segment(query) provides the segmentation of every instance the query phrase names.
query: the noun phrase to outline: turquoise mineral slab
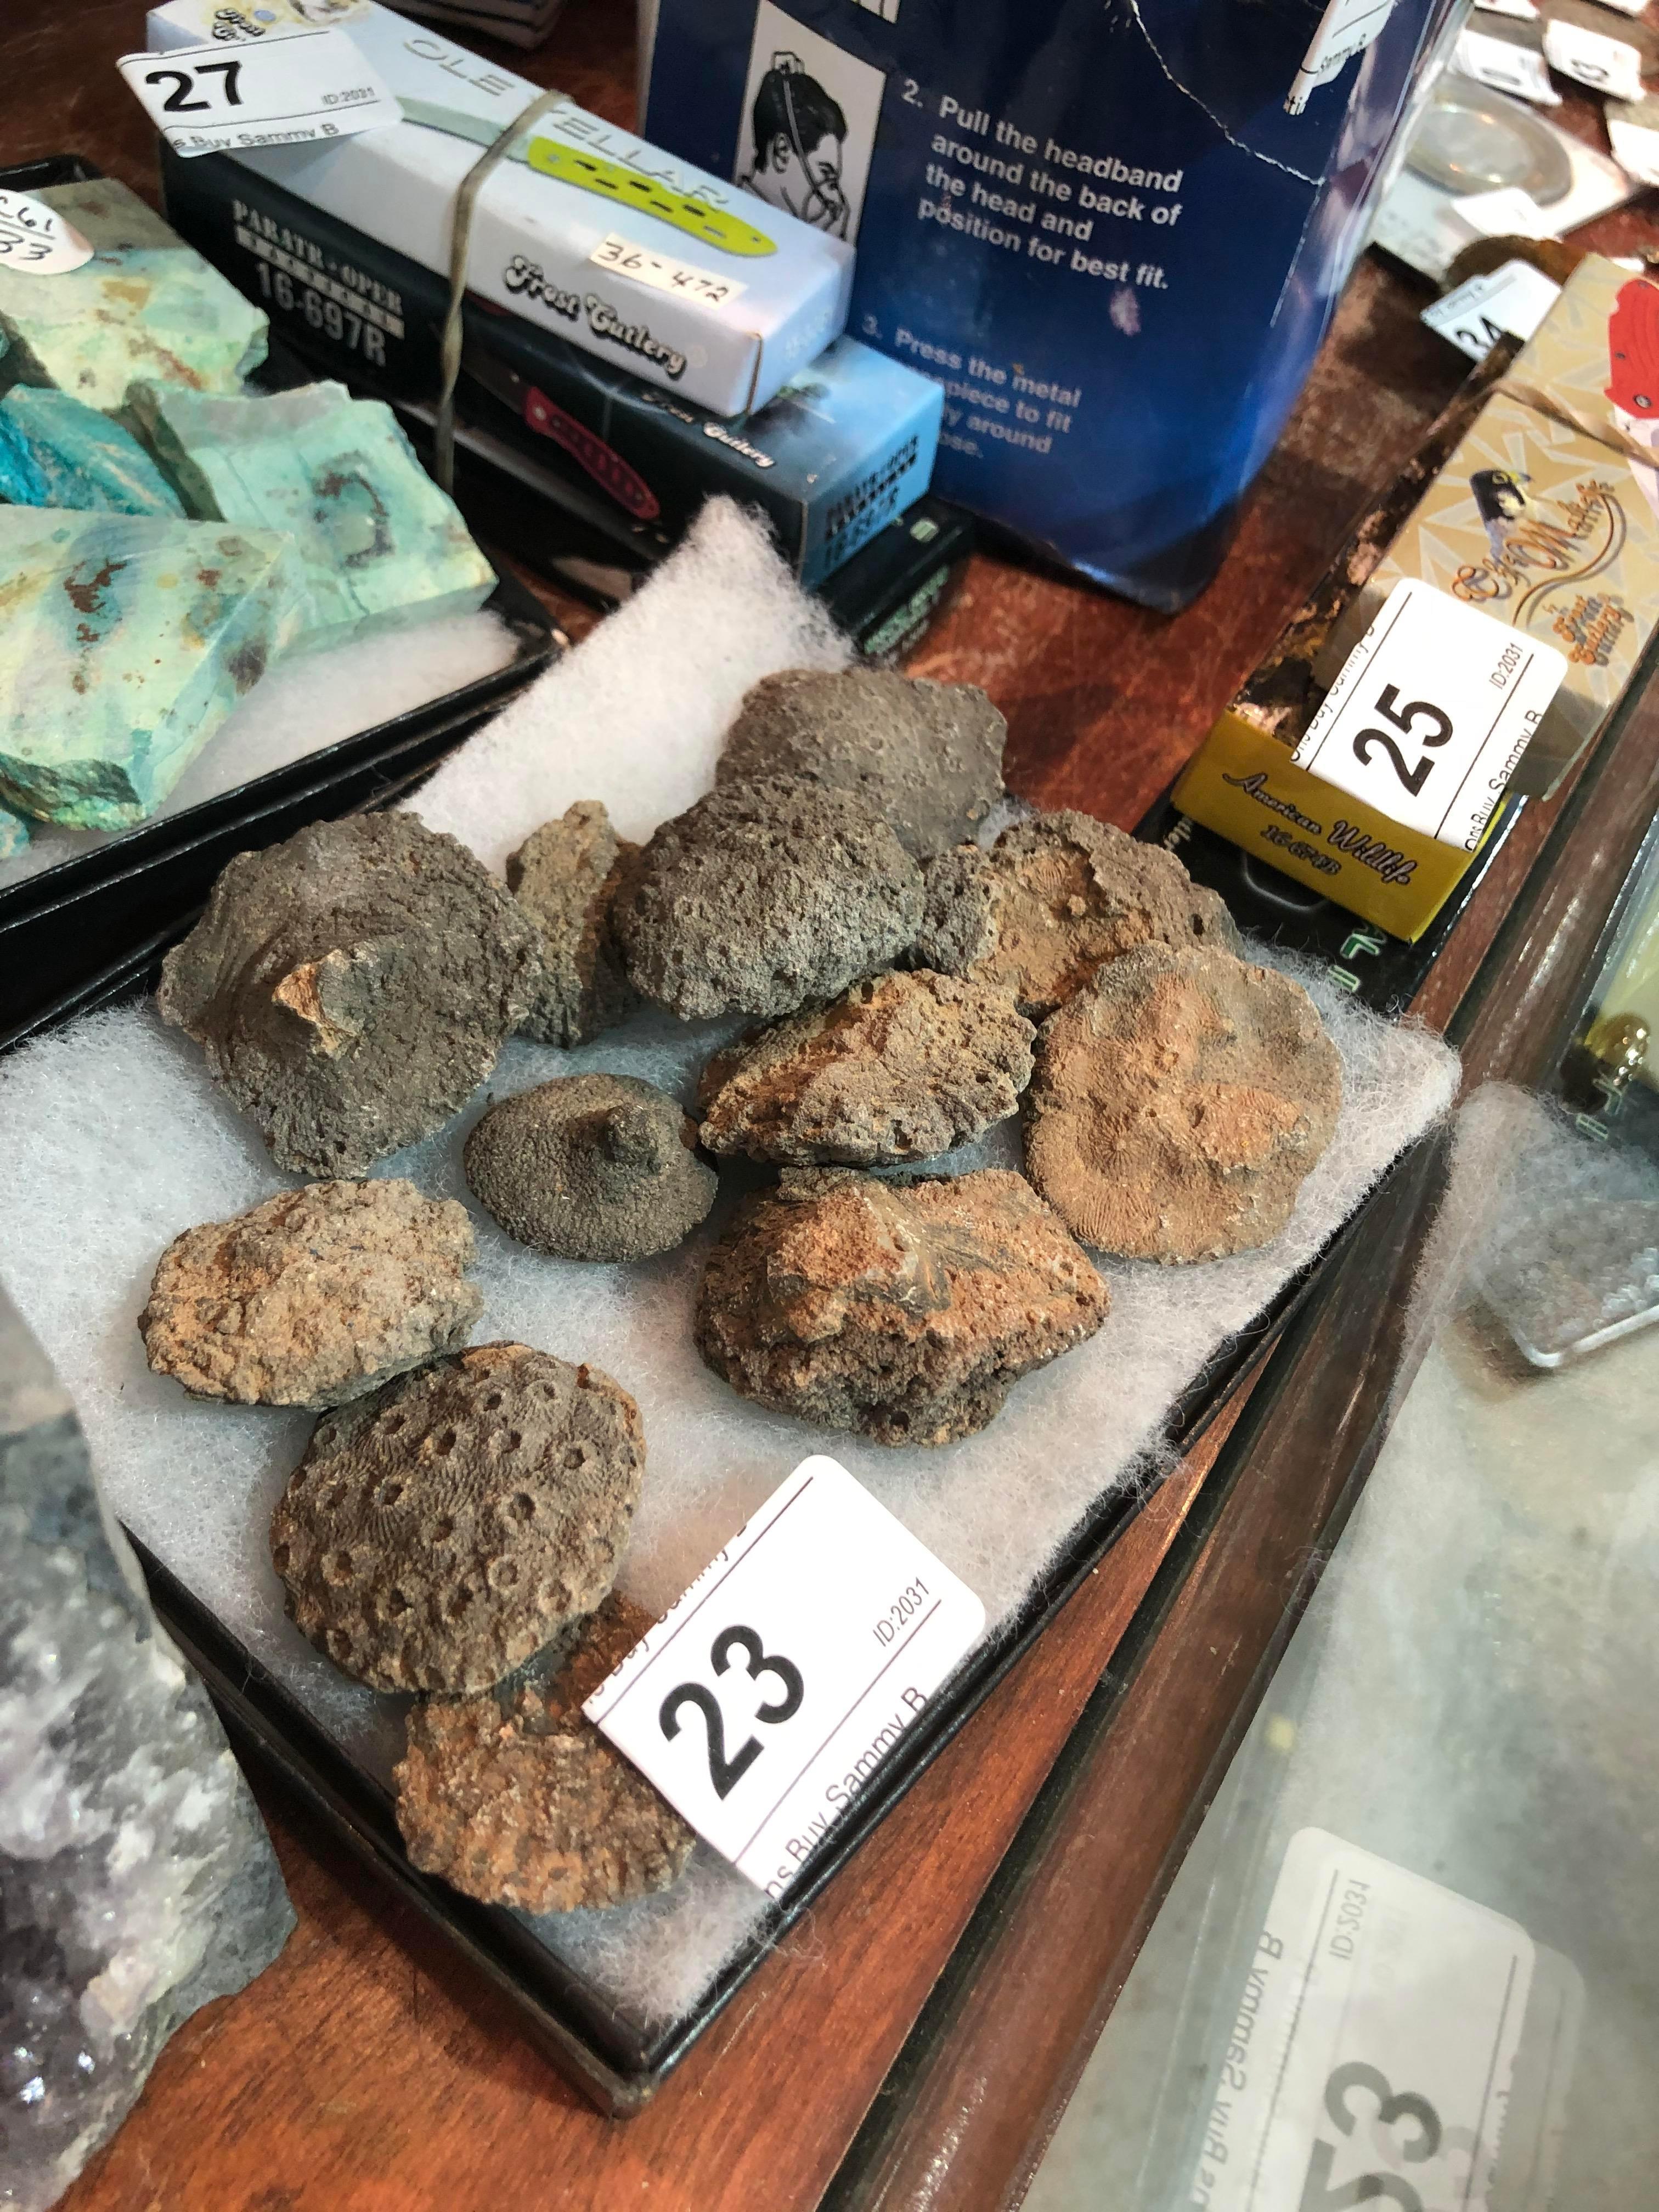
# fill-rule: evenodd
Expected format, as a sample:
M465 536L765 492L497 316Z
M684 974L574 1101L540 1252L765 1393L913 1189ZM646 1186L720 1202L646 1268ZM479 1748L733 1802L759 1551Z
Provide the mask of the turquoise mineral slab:
M184 516L183 503L137 441L117 422L67 393L51 387L16 386L0 402L0 495L12 503L79 510Z
M497 580L449 497L427 476L389 408L380 402L354 400L339 383L324 382L264 397L212 398L152 387L134 387L129 406L192 514L293 532L304 567L307 594L304 646L316 647L477 609Z
M265 356L267 319L131 191L112 180L97 179L43 188L34 195L58 211L94 248L94 258L76 270L42 277L0 268L0 384L53 385L98 409L119 409L131 383L138 379L204 392L232 392Z
M83 828L118 829L146 817L167 796L182 772L274 658L291 642L300 619L303 590L290 540L280 534L208 522L0 507L0 803L27 815Z

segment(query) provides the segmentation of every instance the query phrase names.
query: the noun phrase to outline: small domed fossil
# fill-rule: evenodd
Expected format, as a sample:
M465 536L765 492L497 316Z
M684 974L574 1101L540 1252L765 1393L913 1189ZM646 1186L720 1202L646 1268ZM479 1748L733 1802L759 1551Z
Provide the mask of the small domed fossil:
M139 1324L149 1365L201 1397L324 1410L349 1401L425 1360L463 1345L482 1305L481 1294L463 1273L474 1256L474 1237L466 1209L453 1200L428 1200L409 1181L389 1179L317 1183L279 1194L231 1218L185 1231L162 1253Z
M481 1118L465 1144L463 1165L470 1187L501 1226L518 1241L558 1257L592 1261L633 1260L672 1249L708 1214L718 1188L716 1174L696 1155L696 1128L675 1101L647 1081L596 1073L556 1079L495 1103Z
M271 1517L272 1559L298 1627L346 1673L379 1690L473 1691L494 1684L608 1595L625 1547L644 1468L644 1431L634 1400L605 1374L517 1344L494 1343L437 1361L322 1419Z
M653 1624L644 1611L614 1594L583 1632L570 1658L549 1685L503 1686L504 1692L420 1701L407 1715L405 1757L395 1771L398 1820L413 1864L480 1901L540 1913L608 1906L665 1889L682 1875L695 1849L695 1832L647 1779L584 1717L580 1705Z

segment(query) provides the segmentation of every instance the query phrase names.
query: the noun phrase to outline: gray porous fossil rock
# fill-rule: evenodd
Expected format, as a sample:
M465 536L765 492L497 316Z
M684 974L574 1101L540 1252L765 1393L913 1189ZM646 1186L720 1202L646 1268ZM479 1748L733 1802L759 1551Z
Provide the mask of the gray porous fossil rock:
M1101 964L1149 942L1239 951L1237 933L1218 894L1193 883L1176 854L1076 811L1034 815L1005 830L987 855L958 852L942 856L929 872L922 924L913 959L1004 988L1032 1018L1040 1020L1090 981Z
M988 963L997 946L996 897L997 873L990 852L975 844L959 844L934 855L923 865L924 897L922 921L907 957L915 966L966 978L980 963Z
M861 1166L921 1160L978 1138L990 1124L1014 1114L1030 1073L1033 1029L1001 990L926 971L885 974L855 985L826 1008L795 1015L717 1054L704 1071L699 1097L702 1141L711 1152L798 1165L838 1164Z
M517 1681L471 1698L432 1698L413 1705L406 1720L406 1755L396 1770L397 1817L413 1863L481 1901L542 1913L611 1905L666 1888L684 1872L695 1847L696 1833L655 1788L582 1714L581 1705L653 1624L645 1610L614 1594L586 1625L561 1670L547 1683Z
M641 1079L595 1073L556 1079L498 1102L485 1112L468 1138L464 1154L465 1172L471 1189L509 1236L554 1256L586 1261L629 1261L667 1250L682 1242L712 1208L718 1186L717 1175L696 1154L696 1128L673 1098Z
M380 1690L472 1691L496 1683L608 1595L626 1544L646 1460L643 1427L634 1400L606 1375L520 1345L494 1342L434 1363L322 1418L271 1518L272 1559L296 1625L347 1674Z
M475 1255L471 1220L460 1203L427 1199L407 1180L317 1182L279 1194L229 1219L185 1231L161 1255L139 1324L151 1369L172 1376L193 1395L241 1404L262 1403L323 1411L350 1400L436 1355L459 1348L481 1310L482 1295L464 1273Z
M1002 761L1006 727L1003 716L979 688L908 678L895 671L858 668L834 672L799 669L769 674L750 690L726 738L716 773L719 785L779 775L805 775L828 787L852 791L885 817L912 856L921 861L972 834L1003 793Z
M1107 1289L1085 1255L1021 1175L990 1169L953 1178L891 1182L839 1170L785 1170L776 1189L745 1201L708 1260L696 1310L696 1342L707 1364L744 1395L828 1428L859 1431L885 1444L941 1444L975 1432L994 1419L1018 1379L1085 1340L1099 1328L1109 1308Z
M1082 1242L1121 1256L1176 1262L1216 1258L1261 1247L1284 1228L1304 1178L1328 1148L1342 1097L1340 1058L1307 993L1292 978L1218 951L1150 944L1107 965L1046 1023L1038 1036L1036 1072L1027 1098L1026 1163L1031 1181Z
M278 1955L295 1923L272 1850L205 1692L157 1625L131 1550L101 1505L82 1431L48 1362L3 1292L0 1298L0 2199L17 2212L46 2212L129 2112L168 2037L203 2004L240 1990Z
M512 896L456 839L430 831L409 813L396 810L313 825L269 850L237 854L217 878L202 921L167 956L156 1001L162 1016L201 1043L210 1070L261 1129L278 1164L314 1176L351 1176L441 1126L492 1069L502 1043L532 1006L542 973L538 928Z
M922 916L921 873L886 822L857 796L799 777L777 777L720 787L655 831L612 909L631 981L641 993L687 1019L739 1013L775 1019L811 1000L832 998L860 977L889 965L913 941Z
M639 1007L611 925L611 906L640 848L617 837L602 802L580 800L535 831L507 860L507 885L536 923L542 937L543 976L535 1002L521 1024L524 1032L544 1042L568 1048L578 1046L627 1019Z

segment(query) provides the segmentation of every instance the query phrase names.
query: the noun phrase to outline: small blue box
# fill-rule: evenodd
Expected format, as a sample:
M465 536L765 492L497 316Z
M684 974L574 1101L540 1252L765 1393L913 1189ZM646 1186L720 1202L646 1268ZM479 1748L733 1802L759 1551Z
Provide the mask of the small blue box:
M600 364L507 318L489 318L476 325L487 337L465 353L463 392L478 384L520 418L508 434L521 451L544 461L554 447L641 518L678 538L708 496L720 492L762 510L804 586L811 589L831 574L928 489L938 447L944 394L932 380L848 338L836 342L767 405L744 418L728 419ZM629 472L619 487L612 463L618 459Z

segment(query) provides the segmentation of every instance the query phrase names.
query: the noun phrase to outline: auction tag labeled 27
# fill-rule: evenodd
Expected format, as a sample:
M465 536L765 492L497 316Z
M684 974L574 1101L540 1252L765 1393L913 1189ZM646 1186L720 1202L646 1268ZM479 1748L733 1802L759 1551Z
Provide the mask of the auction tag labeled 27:
M1315 1827L1292 1838L1246 1981L1188 2199L1207 2212L1331 2212L1370 2201L1417 2212L1492 2212L1500 2142L1505 2131L1536 1960L1533 1940L1516 1923Z
M983 1604L834 1459L817 1455L801 1464L584 1705L585 1712L708 1841L773 1898L783 1894L811 1850L847 1809L985 1627Z
M336 27L226 46L217 43L123 57L117 67L173 150L182 156L340 138L402 121L399 104L344 30Z
M1516 767L1567 671L1561 652L1414 578L1400 581L1340 672L1292 757L1293 763L1328 784L1368 802L1394 821L1464 850L1474 852Z

